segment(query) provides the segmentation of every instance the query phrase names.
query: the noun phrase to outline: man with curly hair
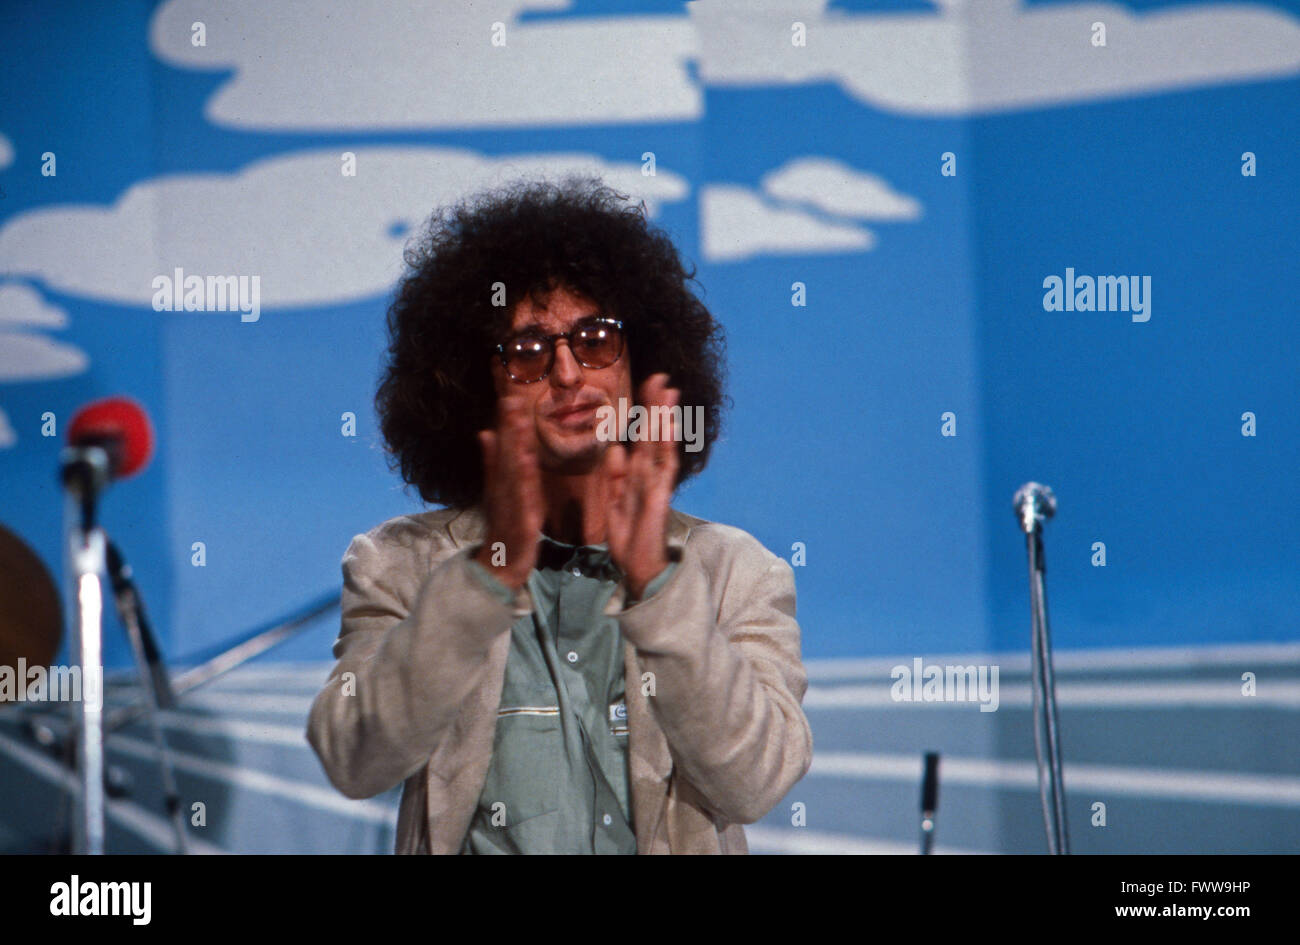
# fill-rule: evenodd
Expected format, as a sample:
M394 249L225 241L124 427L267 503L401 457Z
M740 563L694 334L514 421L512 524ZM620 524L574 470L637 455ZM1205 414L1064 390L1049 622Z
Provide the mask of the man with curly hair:
M685 515L669 505L678 484L703 469L718 433L722 400L722 330L693 292L675 247L637 205L591 178L557 184L526 182L471 199L437 214L405 257L408 266L388 315L390 345L376 406L393 464L425 500L447 508L389 520L353 540L343 557L342 627L333 651L338 662L311 709L307 735L332 783L349 798L371 797L404 782L396 841L398 853L744 853L743 828L768 813L808 770L813 743L801 702L806 689L791 567L742 530ZM701 436L682 435L690 410L703 413Z

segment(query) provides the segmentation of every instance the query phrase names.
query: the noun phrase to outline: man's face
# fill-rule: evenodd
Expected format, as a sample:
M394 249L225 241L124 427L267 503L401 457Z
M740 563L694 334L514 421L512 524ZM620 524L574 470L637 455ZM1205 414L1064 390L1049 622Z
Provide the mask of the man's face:
M606 368L582 367L565 338L555 339L555 362L546 378L527 384L512 379L496 356L491 363L498 398L509 394L526 398L537 434L540 466L545 470L573 474L590 471L610 444L597 438L597 409L605 405L616 409L620 396L632 404L630 358L626 343L618 360ZM512 334L525 331L546 335L569 331L584 320L596 316L613 316L600 310L595 303L564 288L557 288L538 307L526 296L516 307L512 321Z

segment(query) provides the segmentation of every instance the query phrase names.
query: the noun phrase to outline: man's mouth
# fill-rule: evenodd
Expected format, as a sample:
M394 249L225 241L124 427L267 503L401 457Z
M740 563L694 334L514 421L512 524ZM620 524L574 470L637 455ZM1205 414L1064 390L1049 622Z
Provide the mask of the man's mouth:
M549 415L551 420L562 425L571 426L581 425L594 421L599 404L593 403L587 403L567 407L553 412Z

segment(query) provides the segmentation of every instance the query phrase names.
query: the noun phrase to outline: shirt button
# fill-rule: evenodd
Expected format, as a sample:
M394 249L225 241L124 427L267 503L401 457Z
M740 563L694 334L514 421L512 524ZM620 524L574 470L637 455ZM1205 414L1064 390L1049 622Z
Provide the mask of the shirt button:
M610 826L612 823L612 818L610 814L605 814L602 819L603 824L606 826Z
M578 661L579 657L576 651L569 651L566 656L567 660L571 663L575 663Z

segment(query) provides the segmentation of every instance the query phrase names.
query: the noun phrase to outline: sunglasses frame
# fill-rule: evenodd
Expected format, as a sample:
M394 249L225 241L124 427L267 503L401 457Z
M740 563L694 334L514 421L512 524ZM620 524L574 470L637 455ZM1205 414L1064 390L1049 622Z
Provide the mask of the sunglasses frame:
M546 379L553 369L557 350L556 341L561 338L565 338L575 359L582 367L597 370L614 365L621 359L626 347L626 337L622 320L606 316L592 316L581 321L568 331L547 335L531 336L543 341L549 346L549 355L546 369L539 377L528 380L517 378L510 372L506 348L514 339L496 345L495 350L507 374L513 381L523 384L535 383ZM592 327L593 322L616 329L619 335L619 352L609 364L598 367L584 363L573 346L573 336L583 329Z

